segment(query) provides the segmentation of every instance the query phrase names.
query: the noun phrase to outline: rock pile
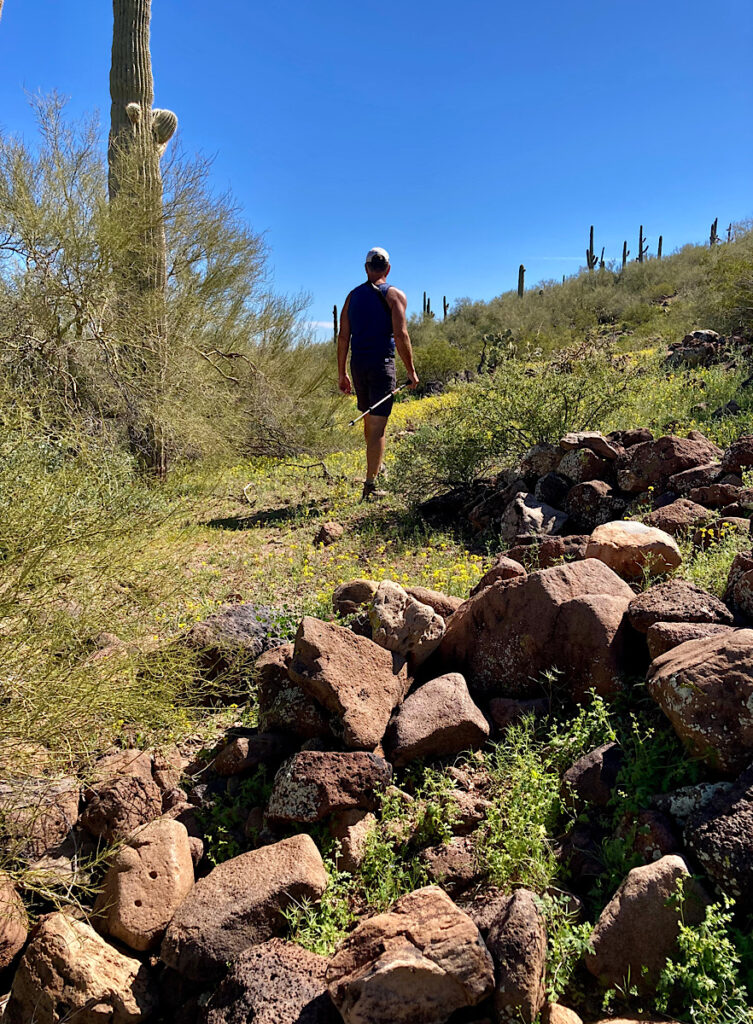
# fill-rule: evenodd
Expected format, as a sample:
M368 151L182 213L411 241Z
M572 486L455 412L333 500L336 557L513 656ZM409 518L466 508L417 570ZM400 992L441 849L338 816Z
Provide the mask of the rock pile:
M182 757L179 752L110 751L85 779L9 777L0 785L0 828L32 864L47 861L74 878L85 844L115 844L89 923L62 911L45 915L31 928L12 878L0 875L0 968L15 969L3 1022L61 1024L64 1020L198 1024L236 1024L249 1020L279 1024L443 1024L447 1021L578 1024L578 1012L546 1001L546 929L538 897L524 888L502 893L490 886L478 853L490 802L484 757L454 766L458 754L482 748L524 714L546 714L552 700L575 704L616 696L637 673L689 754L714 771L713 782L647 798L624 832L638 861L601 912L582 965L596 991L635 983L649 999L665 963L674 953L681 923L701 922L711 895L693 878L702 869L710 889L749 904L753 883L753 553L739 555L732 564L724 601L675 577L641 590L634 583L648 571L667 573L680 564L676 534L695 528L723 500L747 510L749 498L734 471L753 463L750 438L723 453L701 437L657 439L637 431L632 435L573 434L527 453L514 488L500 489L477 504L472 521L500 523L517 545L500 556L466 601L388 581L354 580L337 588L332 602L341 622L303 618L293 642L274 645L259 632L257 612L238 606L197 631L211 648L204 669L225 678L231 694L256 685L258 727L235 727L208 759ZM313 907L330 883L316 838L336 838L338 870L358 871L385 799L417 802L401 785L417 760L444 762L455 789L447 843L416 848L416 861L433 882L408 893L382 913L363 913L330 958L310 953L286 940L290 908ZM573 907L598 872L599 815L613 802L624 754L614 741L591 749L563 772L561 802L578 816L558 853L570 862ZM206 857L200 810L219 797L241 801L261 767L269 785L254 788L237 854L213 866ZM658 493L656 526L611 519L651 486ZM535 496L560 494L569 517L591 532L567 537L517 532L561 528L561 518Z

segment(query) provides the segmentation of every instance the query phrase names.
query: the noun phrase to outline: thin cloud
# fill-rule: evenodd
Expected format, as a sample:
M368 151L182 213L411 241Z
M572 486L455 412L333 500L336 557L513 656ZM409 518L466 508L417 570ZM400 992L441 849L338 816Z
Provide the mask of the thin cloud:
M333 321L331 320L329 321L309 321L308 324L309 327L325 329L324 328L333 328Z

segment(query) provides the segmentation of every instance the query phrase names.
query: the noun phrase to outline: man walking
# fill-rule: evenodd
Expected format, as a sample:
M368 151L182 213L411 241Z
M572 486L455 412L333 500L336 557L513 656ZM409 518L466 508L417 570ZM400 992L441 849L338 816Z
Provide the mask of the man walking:
M412 350L406 322L407 299L404 293L395 287L388 285L386 280L391 268L387 251L376 246L367 253L365 265L367 280L349 293L343 306L338 337L338 366L340 390L345 394L356 392L358 409L362 413L386 396L391 395L373 412L364 417L367 465L362 501L376 495L376 477L382 467L385 445L385 429L393 404L392 392L396 389L395 348L406 368L410 390L414 390L419 382L414 366ZM349 347L351 351L351 379L346 368Z

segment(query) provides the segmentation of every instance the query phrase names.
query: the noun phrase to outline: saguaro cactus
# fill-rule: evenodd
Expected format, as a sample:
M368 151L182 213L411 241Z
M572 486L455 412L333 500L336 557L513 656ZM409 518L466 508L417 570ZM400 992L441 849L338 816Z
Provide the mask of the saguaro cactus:
M590 233L589 246L586 252L587 265L590 272L597 266L598 258L594 250L594 228L592 224L590 228Z
M643 263L644 259L648 252L648 243L644 240L643 231L643 225L640 225L639 238L639 249L638 251L637 262Z
M446 296L443 296L443 320L446 320L449 308L449 304L447 301Z
M718 229L718 216L714 221L711 226L710 233L710 247L714 247L719 242Z
M338 308L336 304L333 307L333 335L334 343L337 344L338 338Z
M134 391L143 390L143 385L158 389L165 357L166 242L163 215L163 195L160 158L177 127L177 116L170 111L153 108L154 86L149 45L150 33L151 0L113 0L113 36L110 80L111 118L108 152L108 185L111 204L121 220L128 239L115 270L122 330L129 341L138 333L141 354L134 364L143 379ZM129 428L133 444L149 469L163 475L167 468L165 446L161 428L155 423L143 422L135 400L129 403L131 420Z
M664 236L660 235L658 240L657 253L657 259L660 260L662 259L663 237Z
M517 293L519 298L522 298L524 294L525 284L524 285L525 272L526 268L521 264L519 268Z
M622 260L622 268L624 271L627 261L629 254L630 256L630 251L627 247L627 242L626 239L623 243Z

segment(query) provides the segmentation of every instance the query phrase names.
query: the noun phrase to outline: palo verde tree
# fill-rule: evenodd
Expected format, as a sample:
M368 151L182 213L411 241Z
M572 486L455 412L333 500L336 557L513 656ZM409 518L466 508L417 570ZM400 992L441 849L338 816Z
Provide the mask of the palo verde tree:
M161 477L167 470L168 453L159 411L167 341L166 299L167 277L167 251L163 207L163 190L160 159L177 126L177 116L168 110L154 108L154 86L150 50L151 0L113 0L113 36L110 80L111 112L108 157L108 190L114 221L122 231L114 267L120 339L124 357L130 364L133 386L128 400L130 441L147 467Z

